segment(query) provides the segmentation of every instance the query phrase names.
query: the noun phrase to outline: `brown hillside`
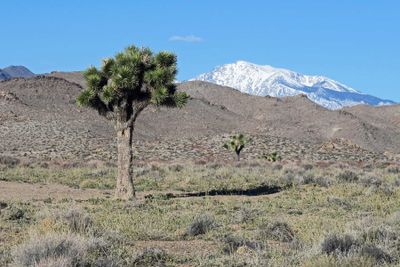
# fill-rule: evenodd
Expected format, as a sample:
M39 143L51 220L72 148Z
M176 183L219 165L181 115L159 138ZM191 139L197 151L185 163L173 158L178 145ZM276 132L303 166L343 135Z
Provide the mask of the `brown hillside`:
M269 151L278 151L286 158L333 159L337 158L364 159L383 157L381 153L373 153L386 151L399 152L399 134L393 124L399 119L396 107L366 108L372 110L362 111L364 107L357 107L340 111L329 111L301 96L281 98L261 97L246 95L227 87L223 87L203 82L189 82L178 85L179 90L187 91L192 98L184 109L149 108L139 117L136 129L135 147L139 158L158 160L183 159L213 159L218 160L231 158L231 154L221 146L231 132L243 132L252 136L253 141L245 151L244 157L258 157ZM109 158L115 156L114 132L112 123L97 115L95 111L84 108L78 108L75 104L75 99L84 84L81 73L57 73L25 79L21 78L0 82L0 154L18 157L54 159L61 158L73 159L80 158ZM375 115L371 115L375 110L380 110ZM332 151L332 145L336 150Z

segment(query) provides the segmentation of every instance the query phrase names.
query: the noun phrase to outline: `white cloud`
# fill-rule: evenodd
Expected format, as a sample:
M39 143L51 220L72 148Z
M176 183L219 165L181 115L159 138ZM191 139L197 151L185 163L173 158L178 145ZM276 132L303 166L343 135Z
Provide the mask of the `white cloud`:
M176 36L171 36L169 39L169 41L175 41L188 42L193 43L202 42L203 40L202 38L194 35L188 35L184 36L174 35Z

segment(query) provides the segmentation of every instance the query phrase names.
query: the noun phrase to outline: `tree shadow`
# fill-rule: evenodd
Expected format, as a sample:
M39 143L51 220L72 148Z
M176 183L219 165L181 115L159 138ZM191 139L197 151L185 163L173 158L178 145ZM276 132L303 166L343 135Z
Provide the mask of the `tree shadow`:
M193 197L216 196L254 196L274 194L279 192L283 189L278 186L263 185L261 186L249 189L228 189L214 190L199 192L191 192L175 193L171 193L155 195L150 194L145 196L146 199L151 199L155 198L168 199L178 198Z

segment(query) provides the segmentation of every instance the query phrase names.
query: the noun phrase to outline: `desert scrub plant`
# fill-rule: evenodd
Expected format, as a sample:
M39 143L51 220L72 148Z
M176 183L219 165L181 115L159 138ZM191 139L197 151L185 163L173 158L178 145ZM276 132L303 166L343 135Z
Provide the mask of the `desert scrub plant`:
M265 240L272 240L282 242L291 242L295 239L295 235L293 230L291 228L286 222L277 221L269 223L265 224L264 224L259 227L259 237Z
M343 172L342 172L337 175L337 179L342 182L346 182L353 183L358 181L359 179L358 175L355 172L347 170Z
M0 206L0 218L2 218L6 220L12 221L20 223L27 223L32 220L33 209L29 204L19 203L12 203L9 205L5 203L4 202L1 208Z
M307 260L307 263L303 266L310 267L375 267L376 265L373 259L367 257L363 257L358 254L343 256L337 256L322 254Z
M323 241L321 245L321 250L323 253L330 254L346 254L350 252L351 250L359 248L360 245L358 241L352 236L347 234L343 235L341 235L333 233L334 234L329 234Z
M243 134L237 134L231 136L229 141L224 144L223 147L227 149L232 150L235 152L237 161L240 161L240 154L241 152L244 148L246 144L250 142L250 139L246 138Z
M392 263L394 260L392 256L380 248L373 244L367 244L362 246L359 252L361 256L371 258L377 263L381 265L381 264L388 263Z
M328 203L336 205L348 211L350 211L351 210L353 206L350 200L337 197L333 196L329 196L328 195L327 200Z
M223 252L227 254L232 254L236 252L240 247L244 247L249 249L252 250L260 250L264 248L264 246L261 242L257 241L252 241L240 236L235 236L231 234L227 234L229 235L225 235L222 239L223 244L224 244L223 248Z
M13 167L14 167L20 163L20 161L19 159L8 156L0 156L0 166L3 165L8 168Z
M89 241L77 235L69 235L47 234L49 235L32 238L30 241L19 246L14 253L14 262L19 266L42 266L49 262L61 264L64 266L83 266L88 263L86 258L93 244Z
M319 176L315 177L314 175L310 174L303 176L303 184L310 184L317 185L323 187L329 187L331 183L331 182L328 177L327 179L325 176Z
M92 236L84 236L72 233L62 233L50 232L45 235L39 236L32 236L31 239L14 249L13 254L14 264L18 266L30 266L62 267L79 266L125 266L127 262L132 261L132 257L128 255L125 247L117 243L111 243L107 240L101 237L97 238Z
M389 243L397 241L397 239L400 239L397 232L391 226L384 224L380 224L382 225L367 227L362 227L364 228L360 235L359 234L360 238L363 242L370 243Z
M153 266L156 267L163 267L167 266L167 262L170 258L170 257L164 250L157 248L146 248L146 249L136 254L136 255L133 260L132 265L132 266L141 267Z
M234 215L233 222L236 223L246 223L250 222L254 220L257 214L257 211L249 208L247 207L241 207Z
M187 233L190 236L195 236L204 234L208 232L208 231L217 227L217 225L214 218L207 214L203 214L196 216L190 225L188 226Z
M75 208L70 210L64 214L63 218L67 223L71 231L77 233L82 233L84 234L93 231L93 222L89 214L80 209Z

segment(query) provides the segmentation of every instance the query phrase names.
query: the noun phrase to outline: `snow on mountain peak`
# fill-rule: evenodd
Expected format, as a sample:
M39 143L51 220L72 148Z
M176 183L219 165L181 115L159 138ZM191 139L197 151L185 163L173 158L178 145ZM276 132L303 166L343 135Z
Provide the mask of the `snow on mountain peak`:
M307 95L309 99L329 109L338 109L347 106L351 106L359 104L368 104L372 105L393 104L394 101L384 100L371 96L363 94L352 88L333 80L323 76L313 76L305 75L289 70L281 68L277 68L267 65L259 65L241 60L237 62L220 66L210 72L202 74L191 80L200 80L231 87L240 91L251 95L281 97L302 94Z

